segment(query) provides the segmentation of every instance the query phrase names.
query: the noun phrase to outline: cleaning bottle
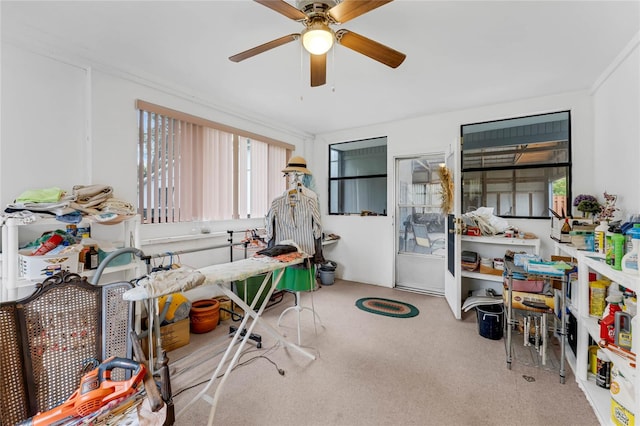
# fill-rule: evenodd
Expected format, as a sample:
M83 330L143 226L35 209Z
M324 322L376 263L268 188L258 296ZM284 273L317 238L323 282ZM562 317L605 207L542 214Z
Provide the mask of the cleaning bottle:
M605 312L606 316L599 321L600 327L600 338L605 340L607 343L614 344L615 342L615 316L616 312L620 312L622 310L620 305L622 302L622 295L614 295L606 297L606 301L608 302L608 312Z
M608 230L605 234L605 263L610 266L613 266L615 259L614 253L614 249L612 237L613 237L613 233L609 231Z
M597 363L596 384L597 386L608 389L610 388L611 376L611 360L607 354L603 349L597 349Z
M614 363L611 365L610 380L611 408L611 419L614 425L619 426L626 426L635 424L635 415L633 411L635 407L635 388L634 381L631 375L626 374L625 370Z
M624 250L625 238L623 234L619 233L612 233L613 256L612 267L615 270L622 270L622 259L624 254Z
M595 228L594 232L595 240L595 251L601 254L605 254L605 236L608 229L608 225L605 221L601 221L599 225Z
M632 239L632 249L627 253L623 257L621 263L622 271L633 274L640 274L638 263L638 256L640 252L640 224L634 224L633 228L631 228L627 231L627 235L630 235Z
M602 319L606 304L607 289L610 283L605 280L597 280L589 282L589 315L597 317Z
M626 349L631 350L632 344L631 324L632 316L626 312L620 311L615 313L614 330L615 328L615 344L620 347Z

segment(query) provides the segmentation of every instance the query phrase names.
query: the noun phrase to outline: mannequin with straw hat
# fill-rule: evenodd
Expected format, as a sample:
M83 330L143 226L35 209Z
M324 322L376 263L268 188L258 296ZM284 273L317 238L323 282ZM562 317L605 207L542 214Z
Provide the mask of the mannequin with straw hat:
M313 180L311 171L307 167L307 162L302 156L295 156L288 161L287 166L282 171L286 176L290 178L289 189L299 189L308 196L315 197L318 201L318 197L313 188Z
M307 163L304 157L296 156L291 158L288 162L286 167L281 171L285 173L296 172L301 173L309 175L313 174L307 169Z
M307 187L311 182L312 174L307 167L307 162L303 157L295 156L290 159L282 171L289 179L289 188L283 195L273 200L271 208L267 216L267 236L270 245L276 241L287 240L293 241L304 251L311 256L310 262L286 268L281 281L276 288L296 292L296 305L285 309L281 314L278 320L278 326L287 312L294 311L298 312L297 319L298 344L301 344L301 333L300 312L307 310L313 314L314 328L316 324L316 320L322 324L313 306L313 298L312 293L316 288L315 265L324 262L321 240L322 230L317 194ZM311 292L311 308L301 305L301 292Z
M305 158L298 156L291 158L282 170L291 180L288 191L273 200L270 209L265 218L266 222L267 239L271 245L284 240L292 240L306 253L314 257L315 263L322 261L322 255L321 244L317 244L322 234L322 227L320 221L320 214L317 195L303 184L302 178L312 177Z

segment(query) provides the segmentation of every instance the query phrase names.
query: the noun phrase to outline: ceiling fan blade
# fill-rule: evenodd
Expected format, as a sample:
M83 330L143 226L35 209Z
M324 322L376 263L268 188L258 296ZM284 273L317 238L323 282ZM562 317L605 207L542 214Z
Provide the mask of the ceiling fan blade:
M389 3L394 0L373 0L369 1L357 0L345 0L328 10L329 16L337 23L344 23L366 13L383 5Z
M283 0L254 0L254 1L267 7L293 20L297 21L301 21L307 19L307 15L298 9Z
M367 56L392 68L397 68L405 59L406 55L402 53L363 36L345 29L341 29L335 32L338 43L357 52Z
M277 39L276 39L255 47L229 57L230 60L234 62L239 62L264 52L298 39L300 35L298 34L290 34Z
M311 87L315 87L323 85L326 83L326 53L321 55L316 55L310 54L311 75L310 79L311 83Z

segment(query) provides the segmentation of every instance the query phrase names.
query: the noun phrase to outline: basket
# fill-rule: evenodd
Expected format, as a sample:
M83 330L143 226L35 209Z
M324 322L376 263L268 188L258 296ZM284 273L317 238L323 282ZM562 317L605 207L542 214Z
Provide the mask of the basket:
M60 254L52 255L30 256L31 250L19 251L18 257L19 265L19 275L29 280L43 280L63 270L73 273L78 273L78 269L79 259L78 252L73 252L61 255Z

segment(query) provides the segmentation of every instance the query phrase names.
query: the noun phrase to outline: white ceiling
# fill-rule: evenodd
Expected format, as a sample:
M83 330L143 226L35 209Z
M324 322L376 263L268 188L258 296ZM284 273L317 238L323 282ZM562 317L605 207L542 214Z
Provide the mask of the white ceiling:
M395 70L339 45L328 56L327 85L310 88L308 59L296 41L235 64L227 57L290 33L299 33L303 26L253 1L42 1L3 1L1 5L3 41L22 43L35 40L55 52L110 67L183 91L219 108L304 133L318 134L400 119L591 87L640 29L639 1L428 1L397 0L339 26L368 37L407 54L407 60Z

